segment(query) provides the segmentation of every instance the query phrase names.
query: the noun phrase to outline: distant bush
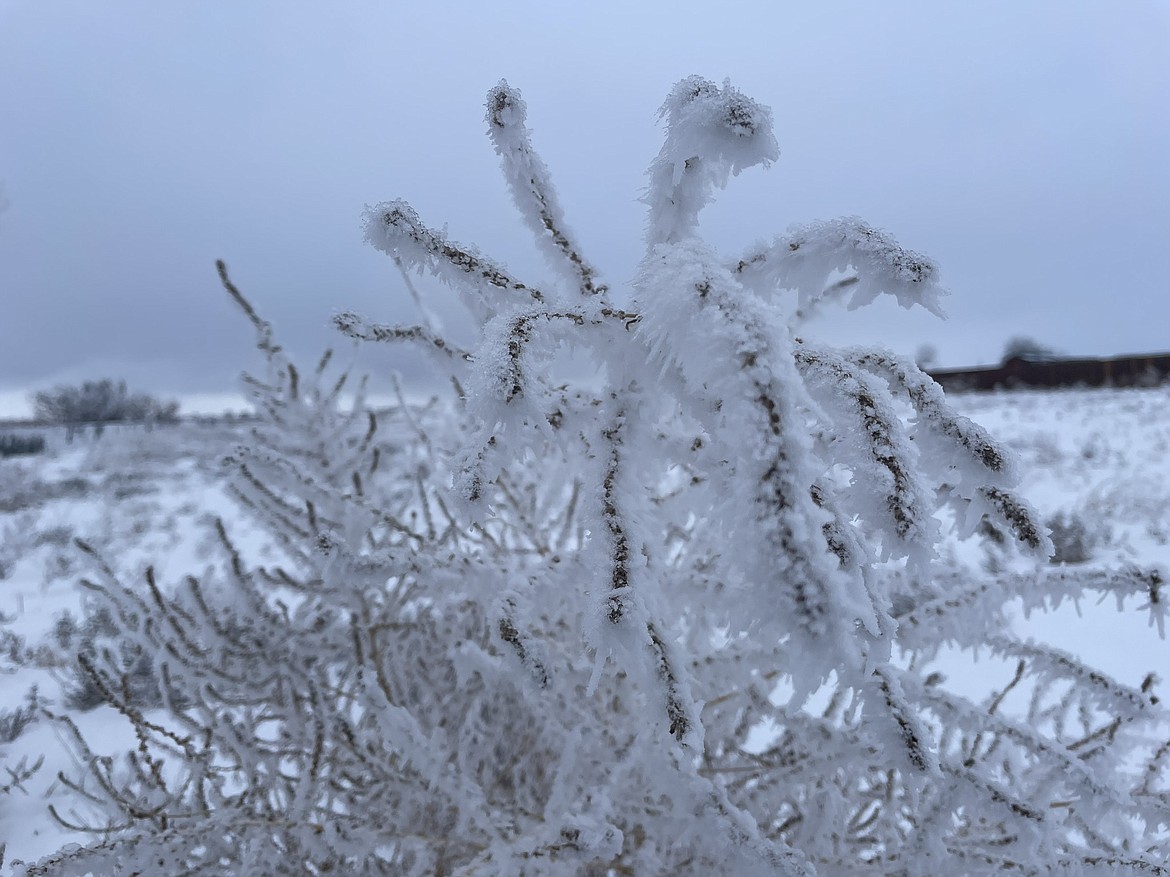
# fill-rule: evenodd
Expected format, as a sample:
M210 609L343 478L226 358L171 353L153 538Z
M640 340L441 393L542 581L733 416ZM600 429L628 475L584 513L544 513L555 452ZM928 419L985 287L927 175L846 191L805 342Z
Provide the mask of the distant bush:
M11 630L8 626L14 618L0 611L0 673L8 673L11 668L22 664L25 650L25 642L23 637Z
M99 607L80 621L68 611L57 617L52 636L61 651L71 656L70 682L65 693L66 704L72 709L87 711L110 701L111 693L100 685L90 668L92 660L102 651L121 667L119 695L137 706L156 707L161 704L158 682L151 659L118 638L119 628L106 607Z
M1060 356L1055 350L1027 336L1014 336L1005 345L1001 361L1006 362L1014 358L1021 358L1033 361L1050 361Z
M130 421L175 422L178 418L179 402L161 400L147 394L131 394L127 389L125 381L103 380L85 382L79 386L64 386L37 393L34 397L35 416L39 420L51 423L68 424L99 424Z
M36 721L41 711L41 704L35 685L26 694L24 705L10 711L0 707L0 743L6 744L15 741L28 726Z
M1083 563L1092 558L1094 539L1094 535L1086 525L1083 518L1074 513L1060 512L1046 522L1050 530L1054 551L1050 559L1052 564Z
M2 434L0 438L0 458L22 455L40 454L45 450L45 438L40 435L30 435Z

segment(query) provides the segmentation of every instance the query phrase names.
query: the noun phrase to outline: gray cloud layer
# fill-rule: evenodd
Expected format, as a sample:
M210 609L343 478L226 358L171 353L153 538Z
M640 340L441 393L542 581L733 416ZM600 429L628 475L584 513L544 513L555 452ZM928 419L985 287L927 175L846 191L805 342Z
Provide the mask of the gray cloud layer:
M213 262L221 256L290 348L312 357L336 339L327 325L331 312L352 308L384 321L413 318L389 260L361 244L361 205L402 196L429 222L496 255L519 274L539 279L544 271L510 204L484 132L482 95L503 76L524 91L538 147L553 171L573 228L614 287L630 279L641 251L643 171L661 143L654 113L673 82L690 72L731 81L774 109L782 156L772 170L742 176L704 219L714 241L732 252L793 222L856 213L938 260L951 291L949 322L887 308L826 319L816 331L842 343L878 342L909 352L932 341L946 364L994 361L1008 336L1026 333L1069 353L1097 354L1170 348L1170 172L1169 9L1165 2L1114 4L1067 2L949 4L746 4L717 15L707 3L482 4L107 2L0 0L0 180L10 205L0 217L0 392L107 374L156 391L222 390L251 363L249 330L217 286ZM366 356L370 368L414 371L408 355ZM428 289L440 311L453 306L444 290Z

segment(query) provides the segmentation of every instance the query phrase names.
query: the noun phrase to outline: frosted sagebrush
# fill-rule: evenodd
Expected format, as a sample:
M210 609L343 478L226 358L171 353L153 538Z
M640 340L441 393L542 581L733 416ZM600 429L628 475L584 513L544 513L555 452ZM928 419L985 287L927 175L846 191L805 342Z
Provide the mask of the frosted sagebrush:
M646 254L630 288L611 287L567 227L547 170L532 146L521 95L503 83L488 94L486 122L514 199L554 274L540 287L426 224L410 205L393 201L368 210L367 238L405 271L437 277L457 292L482 331L470 350L445 337L432 319L397 327L342 313L336 325L355 339L418 345L456 394L450 406L340 410L327 367L303 379L226 275L223 280L255 325L269 374L249 383L262 418L251 445L231 457L238 494L284 548L286 562L266 569L248 565L221 527L222 561L210 576L161 587L121 582L110 567L91 586L143 654L152 656L168 707L160 716L121 698L117 665L92 662L93 676L136 728L141 745L118 762L97 757L75 736L89 774L70 780L106 819L91 846L63 851L21 873L561 875L1162 874L1170 802L1153 677L1133 687L1010 631L1004 608L1014 600L1038 610L1091 593L1144 599L1152 622L1165 623L1162 572L1006 564L998 576L945 564L936 548L945 531L994 534L1019 554L1044 558L1052 547L1032 508L1015 494L1016 464L981 428L951 410L941 389L910 360L879 350L838 350L801 341L796 328L815 308L864 305L880 295L940 313L937 267L859 219L806 224L727 259L699 237L699 212L735 174L778 158L770 111L732 88L690 77L665 102L666 142L649 170ZM995 694L979 703L950 688L929 664L943 650L998 656L1007 669ZM565 345L598 365L602 384L566 386L548 379L546 364Z

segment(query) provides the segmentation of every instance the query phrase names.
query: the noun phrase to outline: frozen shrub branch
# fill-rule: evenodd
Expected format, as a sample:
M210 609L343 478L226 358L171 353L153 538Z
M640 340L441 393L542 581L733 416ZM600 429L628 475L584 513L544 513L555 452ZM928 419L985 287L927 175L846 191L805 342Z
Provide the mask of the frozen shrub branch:
M546 166L533 149L526 124L527 108L519 92L503 81L488 94L487 105L488 133L502 161L503 171L513 196L514 203L534 234L545 256L553 266L563 272L571 284L576 285L582 295L589 296L607 292L609 288L596 282L597 271L583 258L579 245L571 239Z

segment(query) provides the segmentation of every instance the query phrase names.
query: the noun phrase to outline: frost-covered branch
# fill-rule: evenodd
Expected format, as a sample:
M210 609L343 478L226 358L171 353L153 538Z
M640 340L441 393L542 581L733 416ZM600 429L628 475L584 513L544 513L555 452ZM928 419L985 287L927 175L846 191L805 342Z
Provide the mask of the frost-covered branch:
M799 306L805 310L824 297L851 290L848 308L853 309L870 303L881 294L892 295L903 308L921 306L938 316L944 316L940 299L946 294L938 284L938 267L926 257L903 248L890 236L854 216L832 221L796 226L770 244L750 250L735 263L734 272L746 284L762 293L774 290L791 290L797 292ZM834 274L856 271L852 277L829 283Z
M569 281L585 296L606 293L607 287L596 282L597 271L581 256L581 248L571 237L546 166L533 149L526 124L527 108L519 92L502 82L488 93L487 102L488 133L502 161L503 172L512 194L514 203L534 234L538 244L550 263L564 273Z
M543 293L513 277L501 266L471 248L449 241L444 233L433 230L424 225L415 210L403 201L392 201L367 209L365 222L367 242L398 260L408 270L428 272L458 290L470 311L480 317L494 314L500 307L512 302L528 300L540 303L546 299Z

